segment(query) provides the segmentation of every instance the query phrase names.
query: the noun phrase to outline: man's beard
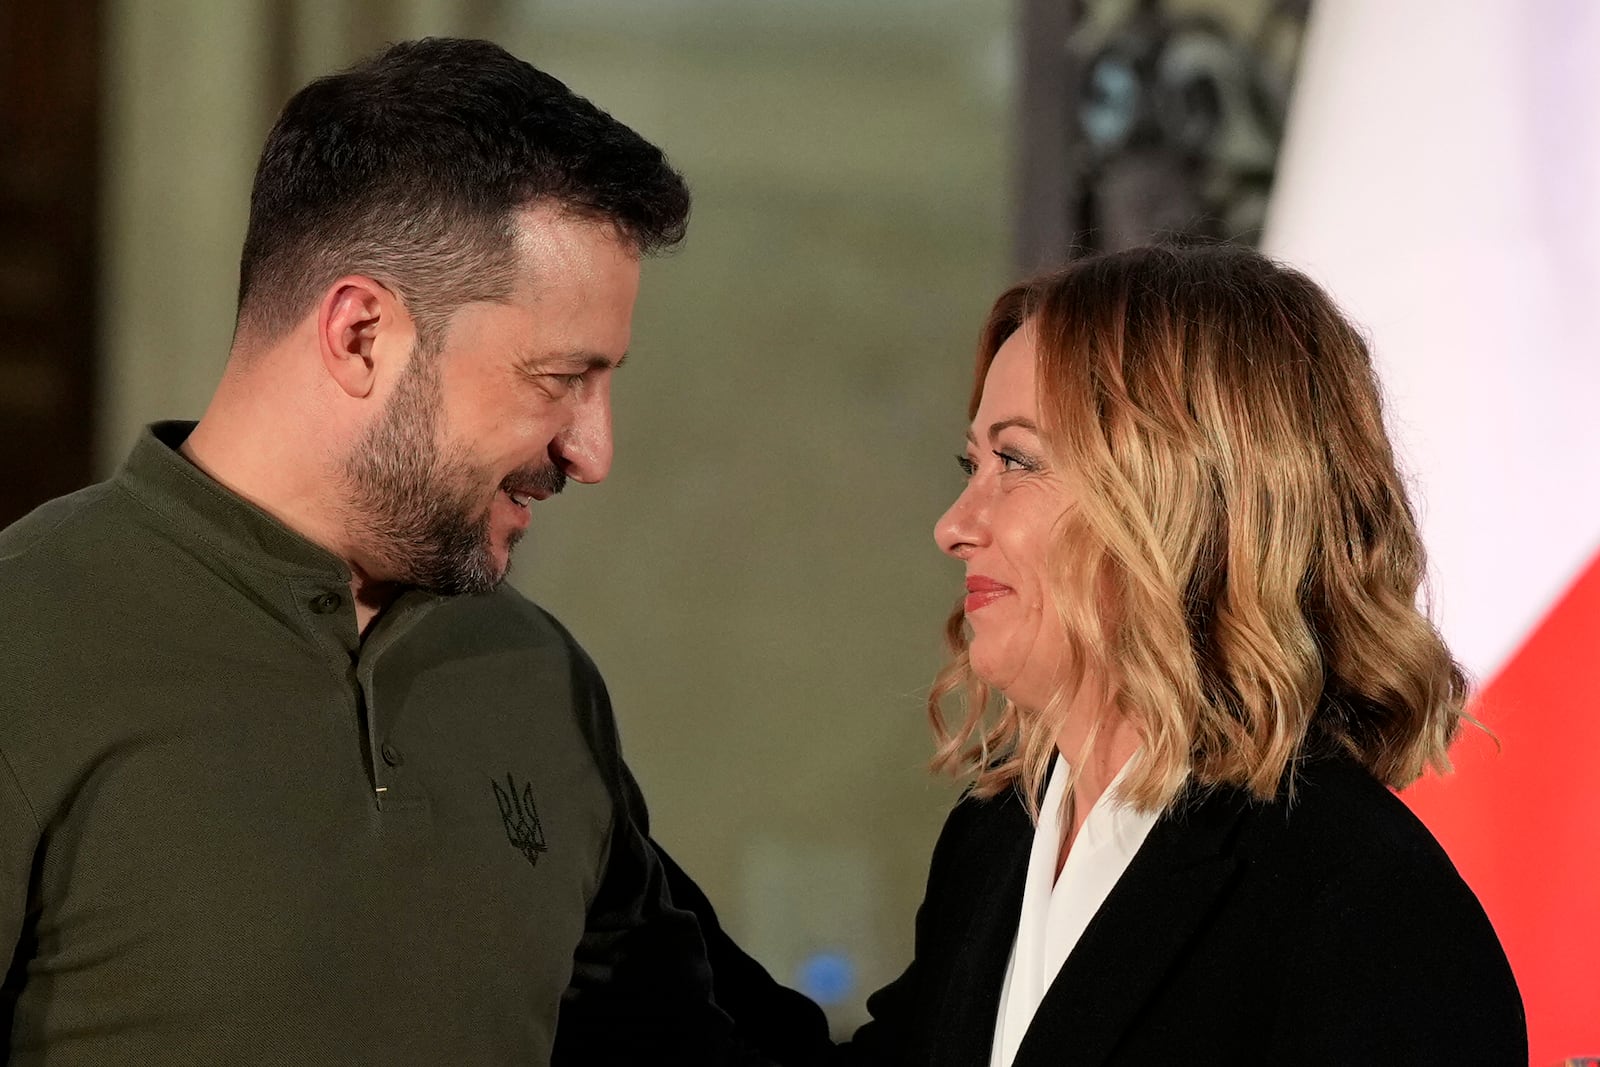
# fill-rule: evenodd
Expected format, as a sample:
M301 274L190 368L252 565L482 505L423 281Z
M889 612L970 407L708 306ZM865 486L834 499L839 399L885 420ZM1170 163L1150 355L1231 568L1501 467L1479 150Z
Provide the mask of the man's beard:
M509 535L506 566L498 565L493 550L489 500L479 503L479 494L492 483L492 473L478 466L461 447L442 448L438 438L442 407L436 355L419 344L383 412L345 462L345 478L349 492L348 522L359 549L371 556L383 579L444 595L484 593L497 587L509 569L509 555L524 531L516 530ZM560 468L550 463L517 471L501 483L520 493L559 493L567 480Z

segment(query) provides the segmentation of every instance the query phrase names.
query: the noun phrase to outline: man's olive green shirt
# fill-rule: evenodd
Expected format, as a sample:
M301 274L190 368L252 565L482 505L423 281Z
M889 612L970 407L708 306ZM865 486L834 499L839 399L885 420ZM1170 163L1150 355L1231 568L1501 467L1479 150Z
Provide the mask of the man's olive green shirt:
M664 900L602 685L592 665L558 623L512 590L455 599L407 592L359 636L344 563L210 480L176 451L189 426L164 423L147 432L114 479L49 503L0 534L0 963L11 960L0 994L0 1048L13 1064L543 1064L551 1059L559 1004L604 1004L609 989L711 1019L698 936ZM655 959L628 956L641 943Z

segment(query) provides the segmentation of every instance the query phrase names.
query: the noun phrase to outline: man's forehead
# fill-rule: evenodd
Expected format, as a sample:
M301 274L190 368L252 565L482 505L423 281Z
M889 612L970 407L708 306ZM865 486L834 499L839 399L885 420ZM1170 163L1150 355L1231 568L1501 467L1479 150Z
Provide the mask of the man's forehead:
M519 264L509 301L537 314L545 323L580 324L585 331L621 329L617 351L627 346L626 333L637 296L641 274L639 258L608 234L608 227L582 220L568 224L558 221L520 230L517 242ZM592 336L588 342L603 353L612 349L611 337L599 344Z
M542 202L517 210L512 215L514 238L519 251L536 269L547 263L576 264L583 261L599 260L614 268L638 267L641 258L632 243L608 220L577 212L554 202Z

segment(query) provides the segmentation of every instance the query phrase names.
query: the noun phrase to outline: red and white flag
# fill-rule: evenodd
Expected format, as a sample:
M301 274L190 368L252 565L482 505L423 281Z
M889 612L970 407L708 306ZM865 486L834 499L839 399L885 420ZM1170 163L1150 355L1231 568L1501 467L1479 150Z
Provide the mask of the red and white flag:
M1390 425L1415 488L1431 563L1434 610L1453 649L1481 683L1473 708L1503 746L1468 727L1455 751L1457 775L1423 781L1403 795L1434 831L1483 902L1511 959L1527 1008L1534 1065L1600 1054L1600 3L1588 0L1328 0L1315 3L1267 225L1266 249L1322 282L1370 336L1390 405Z

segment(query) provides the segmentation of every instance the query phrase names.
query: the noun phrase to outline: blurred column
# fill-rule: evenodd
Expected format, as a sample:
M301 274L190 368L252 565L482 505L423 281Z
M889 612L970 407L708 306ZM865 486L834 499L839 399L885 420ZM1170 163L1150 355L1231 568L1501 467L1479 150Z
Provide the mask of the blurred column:
M162 416L198 417L220 373L230 341L238 257L252 172L267 114L273 25L266 0L121 0L107 9L104 235L101 471L118 464L143 422Z
M1021 74L1018 84L1017 196L1015 254L1020 270L1030 274L1062 261L1072 243L1076 226L1070 215L1070 206L1079 200L1071 186L1075 178L1069 159L1076 79L1068 41L1082 8L1078 0L1019 0L1018 27Z

